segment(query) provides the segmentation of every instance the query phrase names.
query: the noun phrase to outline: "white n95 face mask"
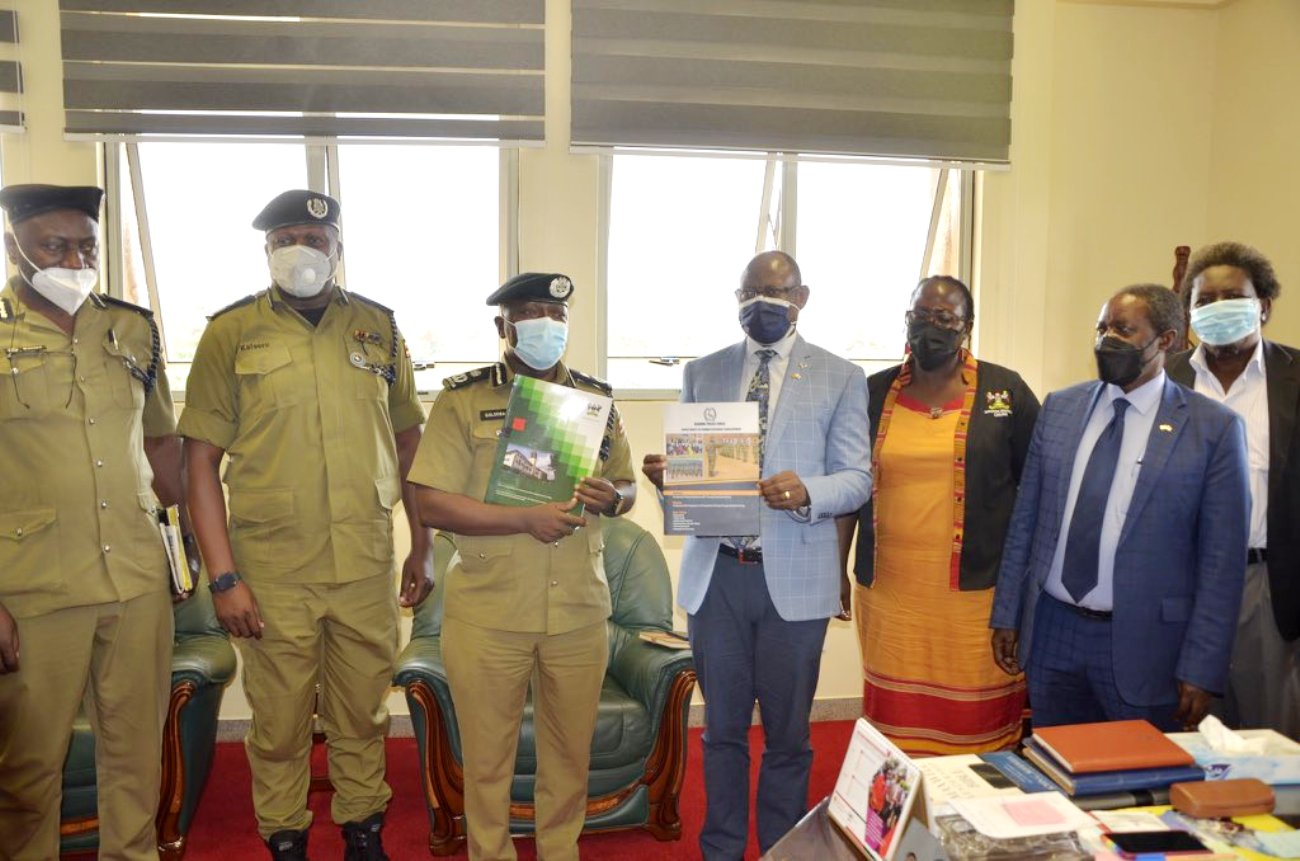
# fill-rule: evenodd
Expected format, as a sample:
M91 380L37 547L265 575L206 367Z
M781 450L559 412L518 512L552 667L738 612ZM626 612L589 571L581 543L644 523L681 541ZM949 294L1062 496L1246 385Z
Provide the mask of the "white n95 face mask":
M328 255L315 249L299 244L275 249L271 254L269 260L270 273L274 282L284 291L297 298L308 298L319 294L333 274L333 266Z
M16 241L15 244L24 260L36 270L31 278L23 277L36 292L69 315L74 315L93 290L98 280L98 271L93 268L70 269L61 267L49 267L42 270L34 264Z

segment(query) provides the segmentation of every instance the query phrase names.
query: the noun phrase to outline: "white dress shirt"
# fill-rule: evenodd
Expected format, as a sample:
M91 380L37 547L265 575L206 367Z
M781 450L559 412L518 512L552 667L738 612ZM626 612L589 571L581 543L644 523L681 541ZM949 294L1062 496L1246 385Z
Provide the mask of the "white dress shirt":
M1094 402L1090 416L1086 422L1074 462L1065 509L1055 552L1045 587L1048 594L1061 601L1100 611L1112 611L1115 553L1162 396L1166 376L1163 370L1154 378L1126 395L1117 385L1105 385ZM1074 510L1085 470L1097 441L1114 416L1113 402L1121 397L1131 403L1124 415L1124 434L1108 499L1099 542L1097 586L1079 601L1075 601L1062 582L1063 562Z
M1244 371L1232 382L1228 391L1224 392L1220 381L1209 369L1203 345L1197 347L1189 362L1195 372L1194 390L1234 410L1244 420L1248 453L1250 490L1252 503L1249 547L1254 548L1267 548L1268 483L1270 438L1266 367L1263 353L1264 345L1261 339Z

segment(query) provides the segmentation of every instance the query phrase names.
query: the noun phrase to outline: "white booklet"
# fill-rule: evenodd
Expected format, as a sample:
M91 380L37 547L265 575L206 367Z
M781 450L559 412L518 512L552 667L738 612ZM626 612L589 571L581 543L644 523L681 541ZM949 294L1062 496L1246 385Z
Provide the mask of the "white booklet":
M664 411L664 449L667 460L663 484L664 532L669 535L727 536L758 536L762 503L758 490L760 474L760 438L757 403L752 402L669 404Z
M897 850L901 836L906 829L914 802L920 791L921 772L912 760L863 718L858 718L828 808L829 817L874 861L891 861Z

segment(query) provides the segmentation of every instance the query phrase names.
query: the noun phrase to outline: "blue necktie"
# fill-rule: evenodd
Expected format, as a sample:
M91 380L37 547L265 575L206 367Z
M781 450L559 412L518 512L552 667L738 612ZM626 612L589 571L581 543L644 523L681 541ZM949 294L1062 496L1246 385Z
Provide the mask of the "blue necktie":
M749 384L746 400L758 403L758 411L760 440L760 465L761 463L767 430L770 390L770 360L776 356L776 351L771 349L762 349L757 352L760 362L756 371Z
M1111 488L1114 479L1124 432L1124 414L1130 403L1121 397L1113 402L1114 415L1097 440L1089 457L1073 510L1063 562L1062 583L1077 604L1098 584L1099 543Z

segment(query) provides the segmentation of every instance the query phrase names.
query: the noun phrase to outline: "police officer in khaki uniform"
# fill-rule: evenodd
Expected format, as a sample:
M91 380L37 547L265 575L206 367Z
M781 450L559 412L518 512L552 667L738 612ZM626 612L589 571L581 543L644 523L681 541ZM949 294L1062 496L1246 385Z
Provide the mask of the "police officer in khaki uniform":
M380 834L391 791L384 779L388 692L398 636L398 603L394 597L393 507L405 497L413 547L402 568L401 605L418 604L433 586L430 535L415 519L416 505L403 480L418 447L422 417L409 356L390 310L341 287L333 280L340 256L339 203L328 195L294 189L274 198L252 223L264 233L273 286L213 315L196 351L180 426L187 453L190 503L219 619L240 646L253 725L246 740L258 826L275 859L306 859L311 722L320 686L319 713L327 738L334 821L342 826L348 861L384 858ZM220 461L228 454L229 521L219 478Z
M516 858L509 834L510 790L526 691L533 678L538 767L535 800L538 857L544 861L575 859L586 806L589 753L607 660L607 622L612 607L603 568L600 517L623 515L633 505L635 488L628 444L616 412L611 412L596 477L583 478L570 501L515 508L483 503L515 373L607 395L612 391L605 383L570 369L560 362L567 342L567 304L574 287L564 275L527 273L510 280L486 300L501 310L495 320L499 336L507 341L503 362L449 379L431 410L426 441L420 448L409 479L419 485L420 516L425 524L453 533L458 550L447 572L442 639L443 655L458 716L465 774L465 802L470 858L476 861ZM573 513L580 502L586 514Z
M99 188L20 185L0 191L11 228L4 236L8 256L19 272L0 293L0 344L5 352L5 380L0 381L0 451L4 451L4 490L0 497L0 859L51 859L58 856L62 771L74 719L83 703L96 738L100 854L115 859L157 859L155 820L161 774L161 738L169 692L173 623L167 566L155 515L159 502L177 504L180 496L180 445L156 328L149 311L91 292L97 280Z

